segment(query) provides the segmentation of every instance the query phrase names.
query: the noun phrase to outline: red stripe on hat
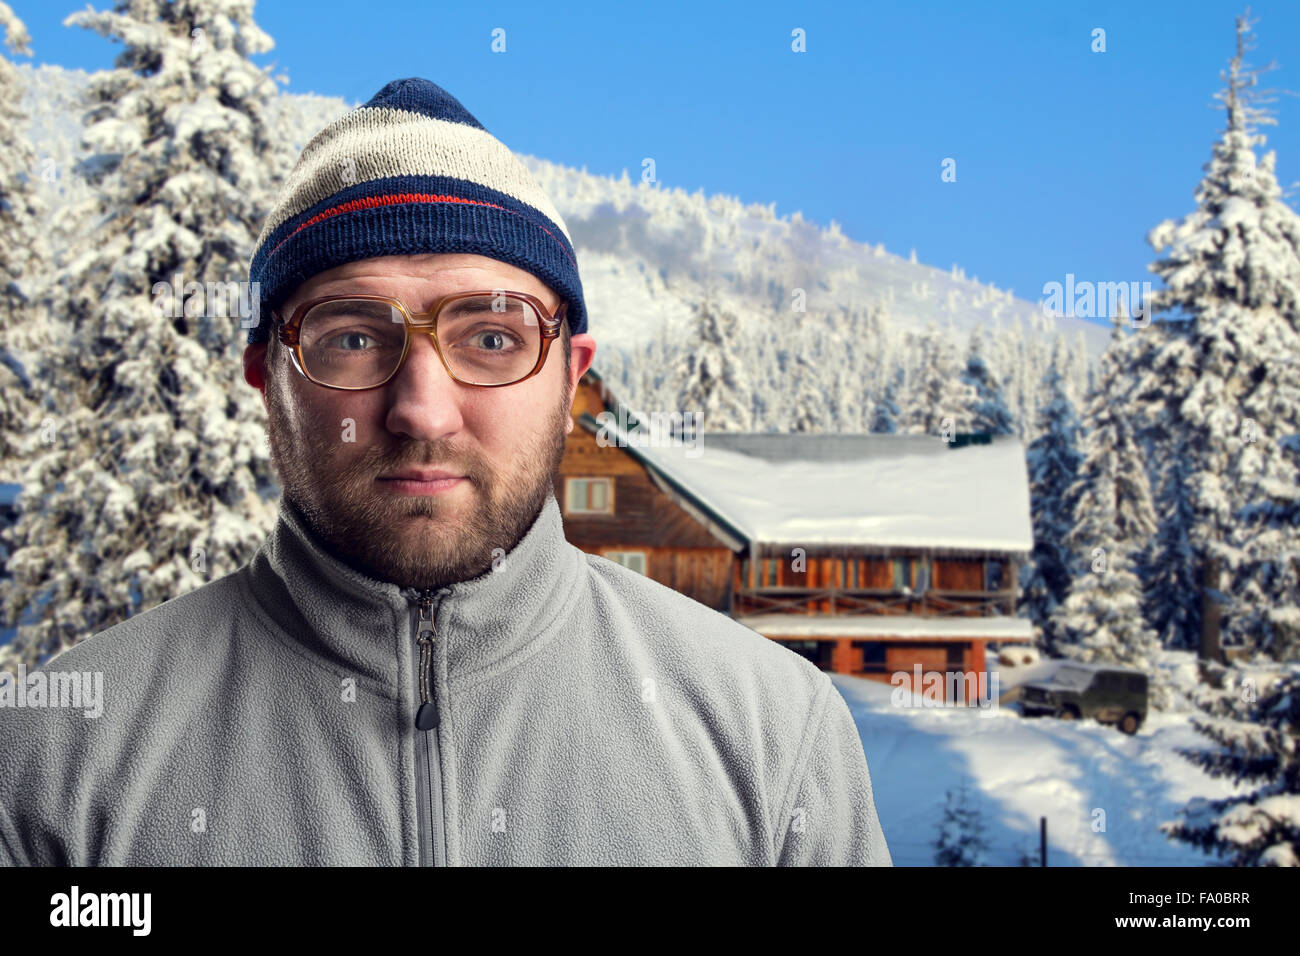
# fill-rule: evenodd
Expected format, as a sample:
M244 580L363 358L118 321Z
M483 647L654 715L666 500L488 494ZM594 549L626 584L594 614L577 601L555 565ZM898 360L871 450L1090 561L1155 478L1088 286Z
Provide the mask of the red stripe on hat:
M418 202L447 202L480 205L516 215L522 215L516 211L495 204L448 195L403 193L356 199L325 210L300 224L275 247L268 255L268 260L287 242L302 230L329 218L345 213L384 206ZM558 242L561 250L573 261L564 245L548 228L532 222Z

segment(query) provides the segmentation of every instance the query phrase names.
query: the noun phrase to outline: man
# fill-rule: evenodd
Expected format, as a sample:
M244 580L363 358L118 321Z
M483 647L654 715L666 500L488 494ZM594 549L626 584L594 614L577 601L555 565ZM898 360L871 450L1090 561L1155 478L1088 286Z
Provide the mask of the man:
M42 864L890 864L859 736L843 699L815 666L720 614L566 541L551 481L563 451L575 388L595 355L571 241L559 215L519 161L446 92L424 79L398 80L318 134L306 147L262 233L250 267L264 307L245 352L245 375L267 404L272 454L283 488L278 524L246 567L79 643L48 667L105 673L102 718L65 710L10 711L0 716L0 860Z

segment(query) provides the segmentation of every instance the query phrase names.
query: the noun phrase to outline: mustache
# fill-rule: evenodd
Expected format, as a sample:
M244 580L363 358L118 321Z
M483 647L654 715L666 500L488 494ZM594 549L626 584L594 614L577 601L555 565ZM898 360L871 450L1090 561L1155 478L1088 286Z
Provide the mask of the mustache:
M451 446L434 443L408 443L399 454L393 455L371 449L356 461L351 469L357 477L372 478L380 474L387 474L411 468L440 468L464 475L467 479L477 482L485 470L480 457L462 450L453 450Z

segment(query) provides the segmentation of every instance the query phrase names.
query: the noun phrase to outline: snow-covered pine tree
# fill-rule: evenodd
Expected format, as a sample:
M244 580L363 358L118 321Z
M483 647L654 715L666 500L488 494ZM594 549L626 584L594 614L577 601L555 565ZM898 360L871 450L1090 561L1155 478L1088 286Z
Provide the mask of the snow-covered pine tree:
M982 326L977 325L971 335L966 364L960 380L973 392L973 399L968 407L969 413L968 419L970 430L998 436L1012 435L1017 432L1016 422L1004 399L1002 387L996 375L990 368L984 354L986 346Z
M1039 403L1038 391L1040 383L1033 376L1045 374L1045 370L1034 369L1030 349L1031 339L1025 335L1019 316L1013 316L1010 321L1000 326L993 335L993 354L1003 357L1000 364L1005 371L1001 383L1004 400L1015 422L1017 438L1027 445L1034 439L1035 417Z
M0 482L19 483L25 463L36 448L43 411L33 378L33 359L58 337L50 333L43 293L48 278L49 250L45 240L44 209L33 184L38 167L35 153L27 139L20 104L23 91L19 73L6 57L0 56L0 141L6 145L0 152L0 311ZM6 3L0 2L0 25L9 51L30 56L28 31Z
M1118 319L1085 414L1086 436L1079 479L1068 493L1076 499L1073 525L1065 541L1073 572L1066 599L1054 614L1053 629L1060 637L1058 650L1066 656L1086 662L1103 662L1141 669L1151 675L1151 703L1159 710L1173 702L1157 668L1159 642L1142 615L1142 586L1136 574L1142 554L1157 526L1141 450L1136 440L1132 408L1124 402L1126 348Z
M770 371L775 362L776 340L770 325L764 324L754 329L751 333L754 339L753 358L753 376L754 386L751 390L750 399L751 405L750 430L757 432L772 430L774 426L774 414L771 396Z
M786 427L791 432L810 433L827 431L831 420L831 414L821 382L822 370L811 355L801 348L792 355L792 376L793 397L789 405Z
M884 392L875 405L869 431L873 433L894 434L898 433L901 414L897 398L903 386L904 370L899 365L885 386Z
M14 580L4 602L8 621L44 600L33 624L21 627L9 653L32 665L138 612L232 571L247 561L274 521L274 489L261 402L243 381L239 355L245 333L237 289L246 289L247 257L291 158L268 121L269 104L278 91L268 72L248 59L273 45L252 19L252 0L122 0L109 11L86 9L65 20L123 44L114 69L96 74L90 82L84 139L97 155L85 173L97 190L90 208L72 208L85 240L62 274L72 332L68 347L51 354L38 380L68 396L52 445L24 474L24 507L15 536L25 544L9 561ZM223 284L225 303L171 285L179 275L181 283Z
M787 366L779 394L788 397L781 430L802 433L813 433L831 430L833 412L828 401L828 393L833 387L830 374L825 370L824 336L818 334L814 319L806 313L790 322L786 336L788 343Z
M935 844L934 862L938 866L986 866L988 845L983 835L985 829L979 810L973 803L968 787L964 784L955 790L951 789L946 792L946 802Z
M1260 476L1239 516L1240 524L1231 542L1240 556L1235 577L1234 604L1237 610L1228 617L1228 632L1237 636L1235 643L1248 644L1274 661L1300 661L1300 432L1267 442ZM1290 401L1296 401L1300 388L1293 366Z
M1147 590L1146 615L1164 647L1191 650L1199 648L1201 618L1198 562L1189 531L1194 517L1188 495L1191 471L1191 454L1182 441L1174 440L1164 446L1169 453L1169 459L1161 463L1163 468L1155 499L1159 516L1159 528L1153 540L1144 575Z
M723 308L709 295L695 307L695 334L680 352L676 377L679 383L677 407L685 413L701 414L705 431L748 431L752 428L752 408L749 382L738 355L739 324L735 314Z
M1083 459L1080 451L1081 427L1066 383L1064 341L1058 336L1050 365L1044 378L1043 390L1048 397L1042 408L1036 429L1039 436L1030 445L1026 453L1030 490L1034 545L1029 567L1021 589L1018 607L1025 612L1040 633L1040 646L1053 653L1061 643L1053 614L1066 598L1072 578L1073 561L1065 543L1073 524L1075 501L1070 494L1079 478Z
M1196 380L1195 358L1189 345L1189 322L1159 320L1135 331L1130 344L1129 370L1133 380L1129 398L1135 410L1139 439L1146 455L1159 525L1146 558L1143 575L1146 590L1144 605L1147 618L1166 648L1196 649L1200 639L1200 560L1189 536L1194 519L1189 486L1194 467L1192 451L1185 446L1190 429L1182 426L1179 405Z
M1275 358L1242 397L1244 450L1229 472L1243 500L1227 543L1211 552L1224 559L1231 577L1231 603L1224 620L1225 644L1250 647L1278 662L1300 661L1300 333L1291 323L1300 324L1299 313L1287 321L1268 322L1266 349Z
M864 410L860 430L869 432L876 415L876 405L883 398L887 381L893 376L890 364L892 349L892 329L887 307L879 301L869 307L862 324L861 375L870 397L869 407Z
M1159 829L1172 839L1192 844L1234 866L1300 866L1300 670L1292 666L1266 686L1245 686L1238 669L1210 665L1220 686L1215 689L1216 702L1201 707L1215 716L1193 717L1193 726L1218 746L1212 749L1180 748L1182 754L1213 777L1229 777L1235 783L1257 784L1252 791L1217 800L1196 799L1180 812L1180 820L1163 823Z
M1277 123L1265 105L1268 92L1255 89L1262 71L1246 66L1251 22L1244 15L1236 19L1236 52L1223 76L1227 87L1216 95L1226 113L1226 126L1196 191L1197 208L1178 222L1166 220L1152 230L1147 240L1157 252L1170 250L1149 267L1167 284L1155 297L1155 311L1185 316L1190 320L1189 344L1195 370L1194 381L1178 406L1177 427L1187 430L1182 441L1193 457L1189 496L1193 517L1190 540L1213 577L1222 566L1230 575L1220 588L1239 600L1224 612L1226 641L1258 646L1261 636L1250 632L1259 610L1239 603L1249 589L1239 576L1254 577L1258 594L1265 587L1259 566L1248 558L1239 523L1263 472L1266 450L1300 429L1300 410L1277 381L1285 372L1278 356L1295 353L1300 321L1300 218L1282 199L1276 180L1274 152L1257 159L1254 146L1266 142L1258 127Z
M907 433L941 436L947 424L954 433L969 431L973 388L961 379L961 367L953 341L953 330L947 327L941 330L931 321L919 340L919 364L914 381L909 407L904 408Z

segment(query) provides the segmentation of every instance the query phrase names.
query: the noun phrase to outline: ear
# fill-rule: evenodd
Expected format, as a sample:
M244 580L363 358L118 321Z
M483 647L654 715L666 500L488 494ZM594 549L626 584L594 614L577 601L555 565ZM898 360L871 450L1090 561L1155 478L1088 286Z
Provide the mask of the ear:
M572 336L570 341L571 351L571 359L569 371L569 378L570 404L576 394L578 384L582 377L592 365L596 351L596 341L589 333L582 333Z
M265 362L268 344L265 340L258 343L247 345L243 353L244 378L250 386L262 392L265 402L266 372Z

